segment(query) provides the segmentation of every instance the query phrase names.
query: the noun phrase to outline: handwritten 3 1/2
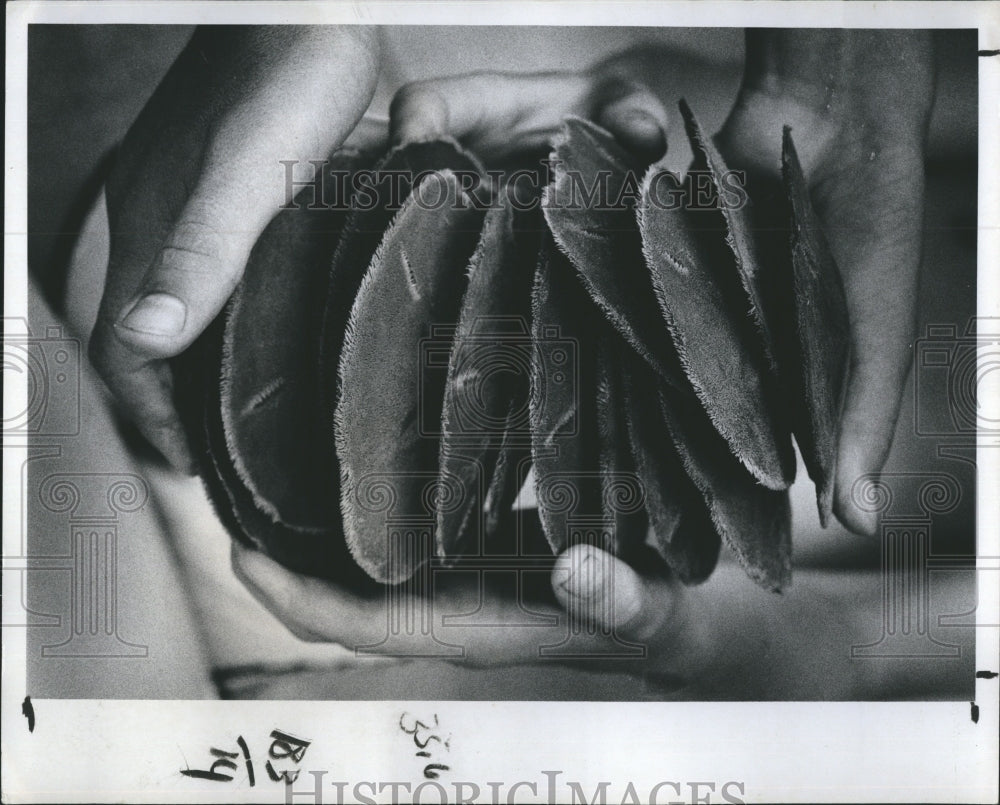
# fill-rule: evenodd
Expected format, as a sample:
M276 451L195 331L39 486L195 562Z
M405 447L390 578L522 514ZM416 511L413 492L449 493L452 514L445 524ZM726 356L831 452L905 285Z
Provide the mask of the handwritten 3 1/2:
M407 711L402 714L399 720L399 727L405 734L410 735L417 750L414 756L427 760L423 770L424 778L437 780L442 772L450 770L449 766L441 762L450 751L451 734L445 736L436 713L429 718L419 718Z

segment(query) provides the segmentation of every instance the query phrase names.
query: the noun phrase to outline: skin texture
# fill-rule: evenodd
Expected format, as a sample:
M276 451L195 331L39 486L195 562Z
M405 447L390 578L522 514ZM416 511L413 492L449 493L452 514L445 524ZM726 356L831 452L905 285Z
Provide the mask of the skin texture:
M348 135L372 96L379 50L375 32L359 29L289 29L264 34L254 29L209 38L196 35L127 136L107 191L113 250L100 318L91 343L92 360L125 411L176 467L192 466L170 398L170 380L163 361L188 346L221 308L238 281L248 251L284 199L284 176L260 176L257 165L327 153ZM729 166L780 178L781 125L792 125L812 199L842 273L851 324L852 359L837 459L834 511L841 521L858 532L873 532L876 521L849 501L854 478L882 468L897 416L913 326L922 209L924 144L932 91L929 37L907 32L751 31L744 87L716 143ZM851 619L862 595L842 578L832 590L803 573L792 593L780 598L753 589L739 569L728 568L688 595L677 582L645 577L587 545L561 554L551 580L559 606L582 608L595 623L613 623L623 634L648 643L650 660L640 673L684 677L701 690L792 698L809 682L804 657L827 683L824 696L892 695L893 670L845 664L842 639L808 650L830 629L847 638L868 627ZM404 86L392 107L390 129L396 141L450 134L488 159L517 148L546 143L567 113L594 120L652 162L666 150L667 105L653 92L600 65L581 74L518 75L479 73ZM288 572L259 552L234 545L234 568L241 579L296 635L353 646L373 641L364 631L382 622L382 602L366 601L334 585ZM148 291L176 296L186 307L179 331L159 335L124 325L138 298ZM470 662L509 662L525 658L523 641L496 642L501 630L485 630L487 644L470 647ZM942 664L907 671L907 694L941 682ZM434 616L473 608L461 592L444 594ZM862 611L879 614L877 589ZM594 560L603 573L571 573ZM765 692L746 689L756 678L767 682ZM155 297L165 315L174 303Z

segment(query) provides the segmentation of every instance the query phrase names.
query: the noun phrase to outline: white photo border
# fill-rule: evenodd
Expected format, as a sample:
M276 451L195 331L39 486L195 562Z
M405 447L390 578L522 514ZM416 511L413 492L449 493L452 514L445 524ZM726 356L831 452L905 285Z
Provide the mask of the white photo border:
M215 788L178 775L184 747L207 746L228 730L256 736L258 743L278 724L294 722L304 735L323 736L310 751L314 767L327 769L323 802L337 802L334 781L347 781L346 797L357 781L410 780L394 774L412 755L396 741L400 710L437 713L457 738L453 758L462 769L456 780L506 782L499 795L505 802L514 780L536 783L517 792L517 801L546 801L550 774L558 770L561 795L569 795L564 781L576 781L589 796L601 781L613 781L608 801L619 802L629 782L642 802L654 785L666 781L680 784L659 789L662 800L691 799L690 782L716 781L715 802L725 781L744 785L730 792L748 801L987 802L997 799L998 680L976 679L979 724L972 723L968 702L865 703L690 703L360 702L286 702L45 700L47 721L60 727L28 734L20 708L25 692L25 629L3 632L3 797L8 802L168 801L183 802L285 801L283 788ZM193 2L26 2L7 5L4 316L27 315L27 31L29 23L193 23L496 25L597 25L741 27L978 28L980 50L1000 50L1000 8L990 3L962 2L556 2ZM1000 58L979 58L978 316L1000 317L1000 115ZM1000 555L1000 454L981 433L977 477L978 554L988 563ZM4 473L4 556L16 553L22 523L10 521L21 493L17 470ZM1000 611L1000 573L979 573L979 614ZM998 670L998 629L977 630L977 667ZM5 406L26 399L26 389L11 381L4 388ZM295 793L310 791L313 781L303 774ZM3 600L4 618L20 602ZM304 793L295 802L316 801Z

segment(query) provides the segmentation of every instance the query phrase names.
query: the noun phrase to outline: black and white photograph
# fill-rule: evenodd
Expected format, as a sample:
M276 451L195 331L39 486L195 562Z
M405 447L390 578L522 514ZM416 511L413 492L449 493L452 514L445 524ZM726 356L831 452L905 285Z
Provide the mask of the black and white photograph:
M713 2L15 3L7 4L3 479L3 802L523 803L996 802L1000 719L1000 184L1000 12L989 3Z

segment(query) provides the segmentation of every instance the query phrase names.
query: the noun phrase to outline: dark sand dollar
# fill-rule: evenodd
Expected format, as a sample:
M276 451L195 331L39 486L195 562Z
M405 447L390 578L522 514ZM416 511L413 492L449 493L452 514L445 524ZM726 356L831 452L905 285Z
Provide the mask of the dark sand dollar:
M360 287L350 315L340 362L340 392L335 415L335 434L342 481L341 503L347 542L358 564L376 580L394 584L409 578L418 566L431 557L433 529L426 521L435 517L436 496L449 495L455 490L438 484L439 434L422 432L420 420L439 422L444 389L423 384L422 342L433 338L437 327L455 327L466 282L465 272L481 231L482 213L473 208L450 171L427 177L417 186L387 230ZM390 522L411 519L414 525L400 528L399 540L390 535Z
M517 493L508 475L510 452L516 448L512 440L520 433L522 450L528 446L528 398L531 368L530 299L537 249L528 251L514 234L514 211L503 192L485 216L482 232L468 270L469 277L449 357L441 420L440 471L462 490L461 504L442 505L437 512L437 549L440 556L454 556L464 553L481 553L502 516L504 507L509 507Z
M251 253L243 277L226 310L222 357L221 417L226 446L235 469L260 510L277 523L304 530L325 531L340 520L336 493L338 472L332 448L332 421L321 403L321 387L318 373L322 308L329 262L338 242L348 209L345 203L336 209L303 207L281 211L262 234ZM330 165L349 174L365 163L359 156L333 155Z
M527 473L531 458L530 439L530 427L525 420L528 399L527 394L523 398L517 397L512 399L508 413L508 420L483 502L484 529L487 536L487 544L491 549L495 546L503 553L502 545L511 542L500 533L505 529L512 530L516 526L512 508ZM507 543L500 543L501 538L505 538Z
M191 347L173 362L177 406L199 462L200 474L221 521L236 539L262 550L292 570L336 580L360 591L371 583L352 560L345 546L339 511L322 503L337 486L337 473L331 451L321 447L331 439L332 427L317 405L315 376L317 297L308 293L322 281L345 216L344 207L331 202L325 209L296 208L282 211L262 235L251 254L242 284L224 310ZM255 395L254 384L275 385L262 406L251 406L246 415L231 417L229 433L224 428L225 409L240 411L245 407L233 395ZM331 156L331 167L350 172L364 162L360 155L340 152ZM259 330L248 332L245 317L253 310L268 322ZM276 288L268 288L269 274L285 280ZM284 416L297 420L290 428Z
M547 555L549 548L537 515L527 528L523 518L517 518L511 508L527 478L531 463L531 448L532 438L530 408L531 378L530 372L534 346L532 339L531 310L532 291L542 238L548 232L537 206L521 205L508 184L506 198L514 207L513 225L517 274L527 271L528 279L524 306L518 306L527 318L529 373L526 385L518 381L508 407L507 418L495 468L487 489L483 504L484 525L490 552L496 555L511 555L521 557L534 557ZM520 351L522 344L519 336L511 339L511 347Z
M642 251L642 243L635 219L635 207L639 196L642 165L618 144L608 132L590 122L568 117L554 145L554 176L544 195L544 215L556 243L577 270L586 289L614 327L637 352L655 368L664 379L679 388L687 388L674 346L656 303Z
M748 301L751 318L758 330L762 344L773 372L777 370L775 351L776 332L771 320L772 315L761 258L758 252L752 200L746 191L741 174L732 172L710 138L706 136L686 101L681 98L679 105L695 157L692 168L705 174L709 178L719 209L719 217L725 226L720 233L731 250L739 277Z
M791 514L788 493L765 488L756 481L739 461L735 459L702 410L696 403L664 386L660 396L663 416L687 474L704 497L711 519L723 540L734 552L747 574L759 585L770 590L779 591L788 586L791 579Z
M245 486L230 456L223 433L220 392L220 373L222 362L222 330L225 320L220 316L185 354L175 361L178 408L199 464L199 472L219 519L236 540L265 552L286 567L300 573L332 579L359 592L372 591L374 584L352 559L346 547L339 518L324 531L296 529L276 522L259 508L250 490Z
M661 383L648 367L633 359L622 363L625 385L624 404L628 440L634 459L636 471L642 481L650 526L649 543L684 584L696 584L708 578L716 566L720 547L720 536L712 521L704 498L686 473L663 416L658 389Z
M609 332L598 343L597 362L596 403L598 428L599 462L601 477L601 501L604 521L611 527L611 550L637 567L648 554L647 539L649 524L645 502L646 490L642 477L638 474L631 449L626 418L626 399L622 364L627 354L628 346L613 332Z
M360 285L387 228L410 194L415 181L429 172L449 170L474 180L482 175L483 169L477 159L451 139L440 139L421 142L404 143L391 149L372 170L352 177L352 183L358 186L352 197L352 208L336 250L329 264L329 276L320 337L320 382L323 404L332 412L337 396L338 367L348 318Z
M785 126L783 138L782 172L791 212L791 264L793 277L795 330L788 338L798 346L796 359L788 364L789 374L795 369L796 373L789 381L798 399L795 434L810 477L816 485L818 506L821 522L825 528L831 513L839 424L850 362L850 333L847 307L839 270L828 245L810 200L808 187L798 159L790 129Z
M788 430L774 411L771 370L759 344L760 336L747 315L745 294L736 275L731 252L714 224L706 228L701 212L671 207L660 198L662 178L673 183L673 175L654 165L646 175L639 210L639 227L655 294L687 375L710 420L735 455L760 482L772 489L786 489L794 479L795 461Z
M549 241L542 244L532 295L532 332L534 343L530 405L534 481L540 519L548 542L556 554L565 550L571 542L590 539L599 541L605 548L601 527L586 533L570 533L573 519L588 515L599 522L601 515L601 498L595 388L596 345L593 336L600 315L579 283L566 257Z

